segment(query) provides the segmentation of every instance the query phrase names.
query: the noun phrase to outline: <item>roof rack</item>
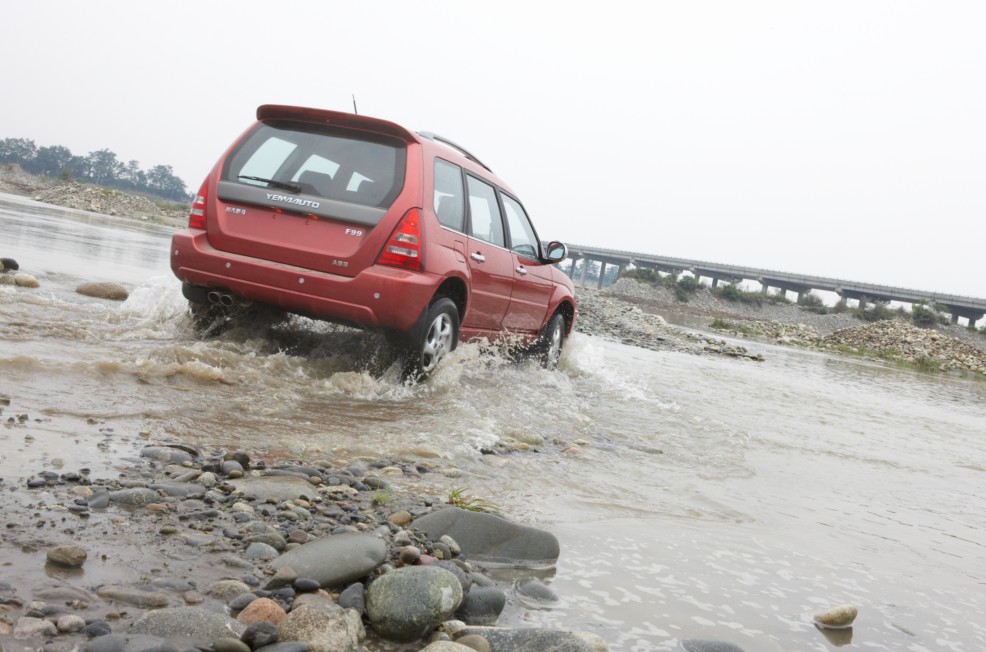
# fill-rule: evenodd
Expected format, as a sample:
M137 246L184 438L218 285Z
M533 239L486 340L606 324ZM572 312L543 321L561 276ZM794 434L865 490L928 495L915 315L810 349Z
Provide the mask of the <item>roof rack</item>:
M445 144L459 151L467 158L484 168L491 173L493 173L491 169L470 152L460 145L446 138L430 132L423 131L418 133L419 135L427 139L437 141Z

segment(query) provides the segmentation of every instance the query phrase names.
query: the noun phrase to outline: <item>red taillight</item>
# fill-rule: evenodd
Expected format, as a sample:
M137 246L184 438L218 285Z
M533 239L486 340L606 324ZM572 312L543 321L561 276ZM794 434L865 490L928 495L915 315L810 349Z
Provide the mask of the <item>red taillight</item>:
M378 257L377 263L407 269L413 271L421 271L421 238L420 215L418 210L412 208L403 216Z
M202 185L192 204L188 220L188 228L206 229L206 200L207 196L208 178Z

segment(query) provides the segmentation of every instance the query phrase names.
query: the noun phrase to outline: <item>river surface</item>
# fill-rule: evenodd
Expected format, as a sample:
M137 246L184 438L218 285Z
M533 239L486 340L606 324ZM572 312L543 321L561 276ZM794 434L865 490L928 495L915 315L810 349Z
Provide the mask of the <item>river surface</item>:
M642 350L576 333L568 342L558 372L510 361L474 345L461 346L427 383L406 387L377 355L375 338L299 318L280 325L258 324L204 340L192 330L178 283L168 270L168 228L56 208L3 194L0 199L0 255L14 258L42 283L39 290L0 286L0 397L10 399L3 416L31 415L30 439L19 429L0 429L0 476L15 482L47 466L110 472L115 445L170 439L216 448L242 448L302 459L404 458L418 460L437 471L421 477L422 489L442 495L456 487L494 503L514 519L554 532L562 544L558 567L542 577L562 599L553 609L512 608L506 624L586 629L602 636L614 651L677 649L681 639L729 640L747 651L832 649L982 651L986 642L986 382L931 375L813 352L743 343L766 356L766 363ZM853 629L826 636L812 625L811 614L842 603L855 604L861 612ZM95 280L120 281L132 292L122 304L75 294L78 283ZM500 441L532 442L532 449L500 456L480 453ZM108 428L120 435L109 445L100 434Z

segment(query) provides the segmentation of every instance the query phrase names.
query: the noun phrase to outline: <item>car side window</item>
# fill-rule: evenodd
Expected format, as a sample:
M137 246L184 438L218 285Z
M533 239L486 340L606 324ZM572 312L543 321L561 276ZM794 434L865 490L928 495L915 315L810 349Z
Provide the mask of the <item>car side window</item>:
M467 176L470 222L468 235L501 247L505 247L505 237L496 192L493 186L471 176Z
M523 208L516 200L505 194L501 194L502 201L510 238L510 249L520 255L536 260L540 258L540 244L532 225Z
M464 213L464 195L461 168L445 161L435 158L434 170L433 208L440 223L444 226L457 231L463 231Z

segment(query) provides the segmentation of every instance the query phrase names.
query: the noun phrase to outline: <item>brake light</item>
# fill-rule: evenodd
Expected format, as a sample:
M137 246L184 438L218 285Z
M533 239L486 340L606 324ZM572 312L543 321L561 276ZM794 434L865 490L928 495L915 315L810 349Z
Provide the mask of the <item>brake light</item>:
M421 239L420 216L418 209L412 208L403 216L378 257L377 264L399 267L413 271L420 271L422 266L421 255Z
M188 220L188 228L206 229L206 204L208 181L208 177L203 183L192 204Z

